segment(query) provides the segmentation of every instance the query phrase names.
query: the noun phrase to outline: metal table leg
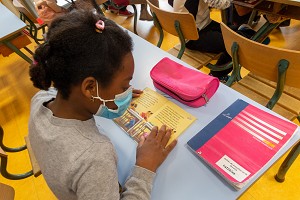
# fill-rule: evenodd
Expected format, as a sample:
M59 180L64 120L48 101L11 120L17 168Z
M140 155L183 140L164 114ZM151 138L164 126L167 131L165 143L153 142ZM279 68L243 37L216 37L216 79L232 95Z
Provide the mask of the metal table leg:
M32 63L32 60L22 52L8 40L4 40L3 42L2 40L2 43L12 50L25 60L30 64Z

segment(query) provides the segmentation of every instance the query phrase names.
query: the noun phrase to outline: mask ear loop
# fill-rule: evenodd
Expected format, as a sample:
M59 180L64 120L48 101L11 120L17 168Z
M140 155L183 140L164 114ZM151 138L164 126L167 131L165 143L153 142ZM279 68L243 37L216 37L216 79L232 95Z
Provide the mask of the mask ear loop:
M98 83L96 79L96 85L97 97L91 96L91 97L93 100L94 102L94 99L98 99L102 101L103 102L103 106L106 106L105 103L106 102L112 101L113 103L114 99L112 100L106 100L102 99L99 95L98 87Z

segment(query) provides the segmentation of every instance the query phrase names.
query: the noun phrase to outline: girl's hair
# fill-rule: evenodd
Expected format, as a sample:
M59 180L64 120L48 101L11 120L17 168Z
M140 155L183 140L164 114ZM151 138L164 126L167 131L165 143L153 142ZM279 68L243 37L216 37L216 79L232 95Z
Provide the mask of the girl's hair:
M79 83L89 76L96 78L102 87L107 87L111 82L116 72L122 68L121 63L125 55L132 51L133 47L131 37L121 28L112 21L103 16L89 11L75 10L65 15L57 18L52 22L46 37L46 42L37 48L34 55L34 61L30 69L30 76L34 86L40 89L47 90L53 84L61 93L63 98L68 99L71 87ZM96 31L95 23L99 20L104 21L105 25L103 32Z

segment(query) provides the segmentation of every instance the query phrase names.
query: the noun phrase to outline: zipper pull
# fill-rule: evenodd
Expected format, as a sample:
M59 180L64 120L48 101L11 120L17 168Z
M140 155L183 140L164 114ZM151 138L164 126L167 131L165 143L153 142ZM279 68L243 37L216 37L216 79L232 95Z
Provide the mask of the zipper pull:
M202 94L202 96L205 100L206 102L206 104L209 100L206 94L204 94L206 93Z

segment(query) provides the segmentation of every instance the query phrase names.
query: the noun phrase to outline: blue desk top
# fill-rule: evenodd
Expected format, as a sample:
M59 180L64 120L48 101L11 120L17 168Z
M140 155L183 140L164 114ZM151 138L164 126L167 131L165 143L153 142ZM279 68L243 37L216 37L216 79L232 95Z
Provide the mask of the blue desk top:
M0 4L0 11L1 15L0 20L0 41L1 41L13 35L18 32L22 31L26 26L26 24L22 21L14 14L7 8L1 3Z
M209 200L217 200L222 199L231 200L236 199L242 194L278 159L294 144L300 139L300 129L296 134L271 160L261 169L245 187L238 191L234 189L215 172L193 155L186 146L186 142L204 127L220 113L237 99L242 99L266 111L278 116L277 114L223 84L221 84L217 92L205 106L198 108L191 108L173 99L169 99L177 104L188 112L197 117L197 119L183 134L179 136L177 145L165 161L158 170L154 182L151 198L153 200L185 200L183 199L194 200L202 199ZM132 82L133 87L141 89L149 87L155 90L149 72L156 63L164 57L168 57L188 67L189 65L158 48L134 34L130 32L131 37L133 38L134 46L133 54L135 61L135 70ZM118 170L120 183L123 184L130 173L132 168L135 163L136 143L128 136L115 124L111 120L95 117L96 122L100 132L106 135L110 138L116 149L118 156Z

